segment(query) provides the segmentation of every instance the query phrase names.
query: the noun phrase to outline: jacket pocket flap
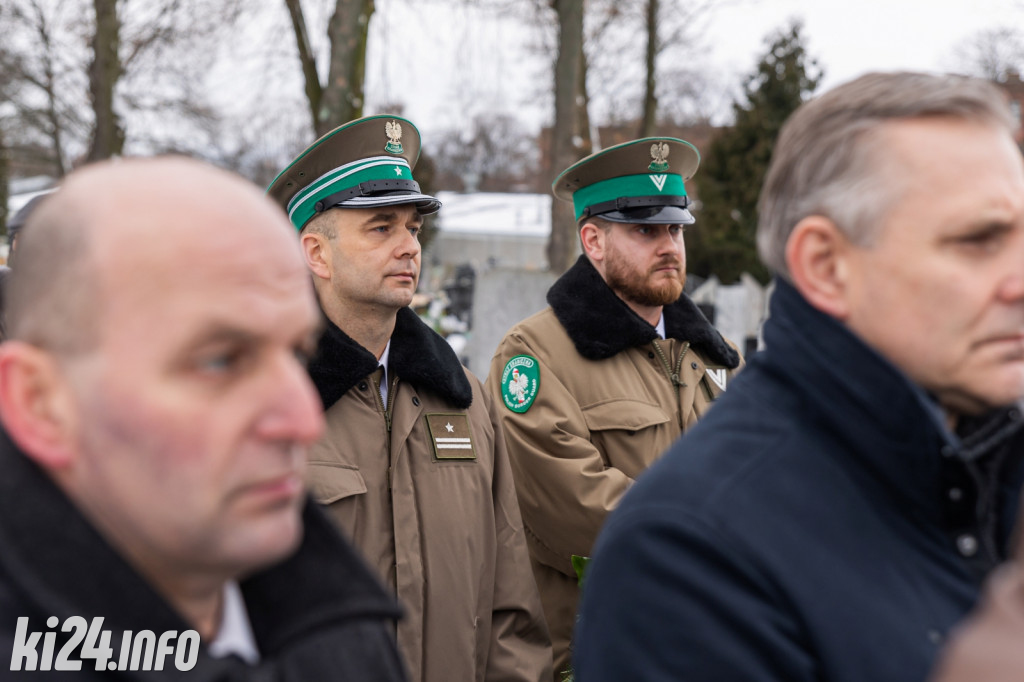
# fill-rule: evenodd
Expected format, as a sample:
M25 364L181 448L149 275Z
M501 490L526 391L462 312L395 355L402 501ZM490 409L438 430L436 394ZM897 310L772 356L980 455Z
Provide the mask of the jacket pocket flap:
M349 496L366 493L367 487L359 470L351 466L311 461L307 475L310 492L314 500L321 504L329 504Z
M596 431L619 429L635 431L659 424L669 422L669 417L659 405L652 403L629 399L615 399L599 403L583 408L583 414L589 430Z

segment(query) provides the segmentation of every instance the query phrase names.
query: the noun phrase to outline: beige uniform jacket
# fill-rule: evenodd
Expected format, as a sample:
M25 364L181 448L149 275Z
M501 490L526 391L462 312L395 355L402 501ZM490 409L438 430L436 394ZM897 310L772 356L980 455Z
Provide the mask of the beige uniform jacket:
M583 256L548 292L550 307L511 328L498 348L488 374L487 389L498 402L510 454L533 567L552 639L556 678L569 666L569 649L579 593L571 556L588 556L605 518L637 476L658 458L682 432L695 423L725 388L741 358L711 326L687 297L664 309L667 339L658 339L654 329L618 299ZM536 392L517 390L515 384L535 379L530 361L537 362Z
M330 323L309 370L326 408L327 429L324 438L311 449L309 478L313 495L396 593L406 612L397 629L397 641L415 682L547 680L551 675L551 650L529 561L507 453L494 406L478 380L463 368L445 341L422 323L410 309L400 310L390 349L387 406L382 405L376 358Z

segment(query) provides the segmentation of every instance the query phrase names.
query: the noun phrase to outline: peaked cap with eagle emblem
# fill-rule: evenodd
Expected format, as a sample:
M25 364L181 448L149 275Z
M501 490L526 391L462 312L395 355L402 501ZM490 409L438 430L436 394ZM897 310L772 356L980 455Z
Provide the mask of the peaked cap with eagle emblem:
M322 136L306 149L277 176L267 190L268 195L285 209L293 225L300 230L316 215L331 208L368 208L413 203L421 214L426 215L438 211L441 203L434 197L422 193L412 173L420 154L420 138L418 130L410 121L396 116L378 115L361 118L338 127Z
M587 217L598 216L609 221L636 224L693 224L695 220L687 209L691 202L686 192L684 181L690 179L696 171L700 160L699 152L691 143L671 137L652 137L632 141L613 146L582 159L561 173L553 183L552 190L557 198L573 202L577 221Z

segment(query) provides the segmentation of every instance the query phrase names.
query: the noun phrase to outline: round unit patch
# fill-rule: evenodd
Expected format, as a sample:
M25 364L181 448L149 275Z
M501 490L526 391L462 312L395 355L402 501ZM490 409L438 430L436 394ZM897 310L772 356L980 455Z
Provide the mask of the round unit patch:
M507 408L517 413L524 413L529 409L536 397L539 386L539 363L534 357L527 355L517 355L509 360L504 367L501 380L503 400Z

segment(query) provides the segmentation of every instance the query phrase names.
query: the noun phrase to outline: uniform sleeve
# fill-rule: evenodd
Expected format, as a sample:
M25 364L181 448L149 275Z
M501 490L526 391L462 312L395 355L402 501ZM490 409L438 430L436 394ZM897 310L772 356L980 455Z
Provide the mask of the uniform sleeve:
M495 564L494 607L492 617L492 633L485 679L489 682L547 682L553 678L551 644L529 558L507 451L493 400L485 392L481 397L486 404L494 430L494 461L493 490L497 554Z
M497 403L512 465L523 521L533 540L534 557L539 561L569 576L576 577L571 562L571 555L589 556L595 539L609 511L615 507L633 480L617 468L606 466L601 454L590 441L590 431L579 405L560 380L554 368L546 362L520 337L512 332L500 345L492 361L487 381L487 389ZM524 354L538 359L540 378L536 399L526 412L516 413L503 405L501 379L504 366L509 359Z
M577 627L574 666L578 679L590 682L675 682L682 679L688 682L812 682L822 675L801 637L800 628L782 600L751 558L730 549L724 540L697 519L687 518L674 508L659 507L615 513L601 537L588 570Z

